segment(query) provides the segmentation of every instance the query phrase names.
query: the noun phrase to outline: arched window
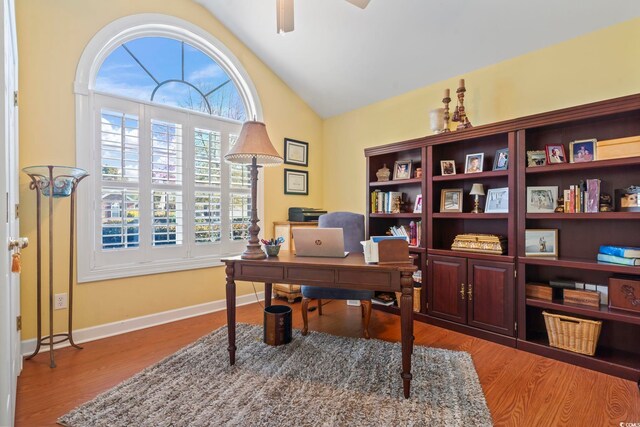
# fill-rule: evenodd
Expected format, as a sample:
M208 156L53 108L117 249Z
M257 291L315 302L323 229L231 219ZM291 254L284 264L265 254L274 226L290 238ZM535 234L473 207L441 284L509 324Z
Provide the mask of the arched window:
M79 259L78 282L218 265L220 257L240 253L248 236L250 209L250 188L248 172L239 165L228 165L223 160L224 155L236 141L242 124L249 117L259 117L260 111L253 87L233 56L212 36L186 22L160 15L138 15L117 20L98 33L85 49L78 68L76 83L78 142L78 166L89 169L91 177L84 189L79 188L80 206L92 215L79 215Z

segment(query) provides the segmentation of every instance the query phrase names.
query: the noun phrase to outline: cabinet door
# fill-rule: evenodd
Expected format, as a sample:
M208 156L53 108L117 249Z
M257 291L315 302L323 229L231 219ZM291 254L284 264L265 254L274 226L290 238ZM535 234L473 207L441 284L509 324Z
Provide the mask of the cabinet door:
M429 255L429 264L427 270L429 275L428 298L428 313L437 317L461 323L465 323L467 318L466 301L466 259L462 258Z
M510 336L514 336L514 323L515 319L514 306L514 289L515 285L513 264L497 262L475 260L469 259L468 264L468 325Z

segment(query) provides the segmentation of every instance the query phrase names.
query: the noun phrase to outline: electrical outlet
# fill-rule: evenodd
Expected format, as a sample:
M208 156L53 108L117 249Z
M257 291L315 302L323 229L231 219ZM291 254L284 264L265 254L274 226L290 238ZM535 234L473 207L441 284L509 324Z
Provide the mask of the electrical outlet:
M61 309L66 309L67 307L67 293L62 293L58 294L54 294L54 309L58 310Z

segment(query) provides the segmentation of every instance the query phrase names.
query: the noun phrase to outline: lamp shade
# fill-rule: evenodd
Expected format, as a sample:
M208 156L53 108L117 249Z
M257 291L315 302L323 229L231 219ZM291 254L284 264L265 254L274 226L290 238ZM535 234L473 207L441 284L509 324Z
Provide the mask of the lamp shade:
M273 166L282 164L284 161L272 144L267 133L266 127L264 123L255 121L248 121L243 124L238 140L228 153L224 157L227 162L242 164L251 164L253 158L256 158L257 164L265 166Z
M475 195L484 196L485 194L484 190L483 185L478 183L474 183L472 186L472 188L469 194L471 195Z

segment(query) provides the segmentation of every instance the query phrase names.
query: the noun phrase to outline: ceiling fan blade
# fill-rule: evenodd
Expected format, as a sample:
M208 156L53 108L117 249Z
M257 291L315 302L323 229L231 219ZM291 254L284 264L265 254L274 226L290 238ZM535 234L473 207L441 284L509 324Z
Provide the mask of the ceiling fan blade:
M277 32L280 34L293 31L294 29L294 5L293 0L276 0L277 22Z
M362 9L366 8L368 5L370 1L371 0L346 0L350 3Z

